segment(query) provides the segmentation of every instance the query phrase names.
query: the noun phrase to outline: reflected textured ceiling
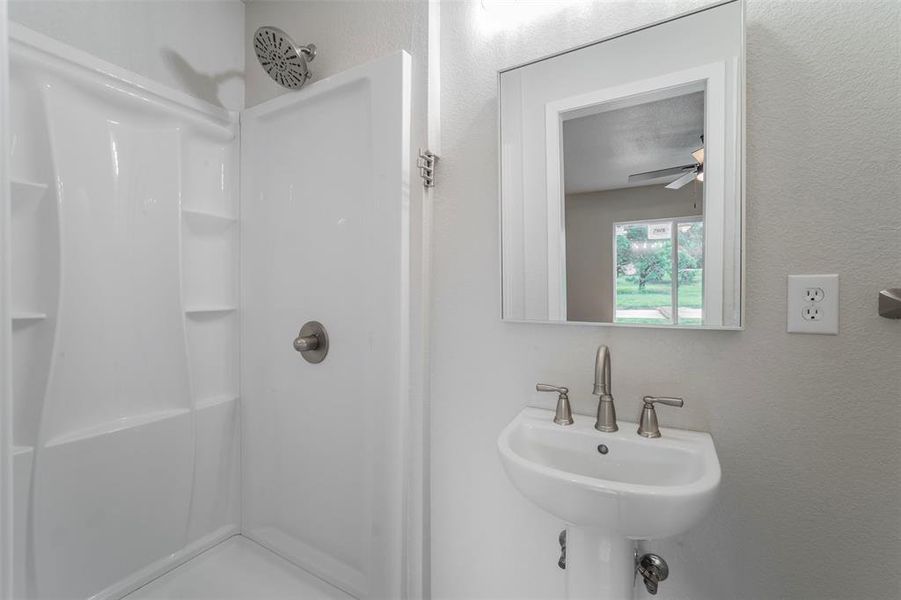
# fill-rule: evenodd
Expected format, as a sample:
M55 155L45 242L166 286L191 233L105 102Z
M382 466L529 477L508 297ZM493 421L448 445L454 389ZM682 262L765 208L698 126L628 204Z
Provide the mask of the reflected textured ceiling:
M564 121L563 129L565 193L581 193L647 185L654 182L628 183L628 176L632 174L694 163L690 153L699 147L704 123L704 92L693 93L595 114ZM676 178L670 177L659 181L665 183Z

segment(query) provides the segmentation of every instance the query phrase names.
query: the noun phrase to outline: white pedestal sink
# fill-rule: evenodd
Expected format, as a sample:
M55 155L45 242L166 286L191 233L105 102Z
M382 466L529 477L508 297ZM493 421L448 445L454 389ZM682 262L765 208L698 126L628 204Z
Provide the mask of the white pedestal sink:
M721 478L720 466L711 436L707 433L661 428L662 438L650 439L636 435L637 424L620 421L618 432L605 433L594 430L594 418L576 415L574 425L563 426L553 423L554 411L527 407L503 430L498 440L498 449L508 476L522 494L541 508L565 521L567 533L566 575L567 597L597 600L628 600L633 597L634 577L633 540L665 538L685 532L702 519L712 504Z

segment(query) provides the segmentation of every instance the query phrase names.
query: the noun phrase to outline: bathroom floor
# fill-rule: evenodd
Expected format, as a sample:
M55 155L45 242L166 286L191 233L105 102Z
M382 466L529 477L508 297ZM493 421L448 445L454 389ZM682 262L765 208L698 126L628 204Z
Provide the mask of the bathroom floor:
M245 600L249 598L256 600L319 599L348 600L352 597L301 569L245 537L239 535L230 538L127 596L124 600Z

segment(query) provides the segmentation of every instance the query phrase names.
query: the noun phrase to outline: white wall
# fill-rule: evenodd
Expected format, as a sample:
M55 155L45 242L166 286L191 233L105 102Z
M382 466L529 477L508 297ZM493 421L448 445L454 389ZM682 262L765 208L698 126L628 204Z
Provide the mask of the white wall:
M663 424L709 430L716 442L724 473L720 502L706 522L682 538L654 544L668 561L672 571L658 598L688 600L869 599L901 597L901 584L890 572L901 560L901 451L900 323L878 318L875 311L877 290L901 282L901 105L899 101L899 4L891 1L861 3L748 0L748 217L747 330L742 332L669 331L503 323L499 321L496 70L683 11L703 1L570 3L557 11L540 3L520 3L514 14L491 19L479 0L441 4L442 152L434 211L432 302L432 587L434 598L558 598L563 596L563 572L556 567L559 522L523 500L505 477L494 445L499 432L525 404L551 405L532 390L537 381L568 385L577 411L590 415L593 351L600 342L612 346L614 390L621 418L635 420L642 392L684 395L685 409L660 410ZM836 337L785 334L785 278L788 273L841 273L841 334Z
M244 4L239 0L9 0L9 19L13 21L88 52L100 58L212 103L236 110L244 106Z

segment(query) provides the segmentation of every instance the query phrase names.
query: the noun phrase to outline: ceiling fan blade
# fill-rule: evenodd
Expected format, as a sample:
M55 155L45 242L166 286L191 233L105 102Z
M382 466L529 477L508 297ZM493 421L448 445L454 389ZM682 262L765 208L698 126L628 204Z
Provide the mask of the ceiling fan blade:
M691 153L692 157L700 164L704 164L705 150L703 146L702 147Z
M645 181L649 181L672 176L679 175L685 173L687 169L694 169L697 165L684 165L680 166L629 175L628 180L629 183L633 183Z
M697 178L698 174L698 170L696 169L687 173L681 177L669 184L665 186L668 190L669 189L677 190L681 188Z

